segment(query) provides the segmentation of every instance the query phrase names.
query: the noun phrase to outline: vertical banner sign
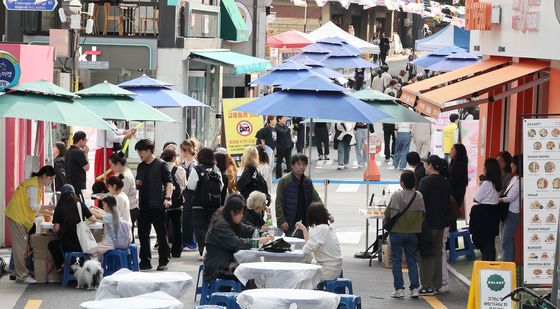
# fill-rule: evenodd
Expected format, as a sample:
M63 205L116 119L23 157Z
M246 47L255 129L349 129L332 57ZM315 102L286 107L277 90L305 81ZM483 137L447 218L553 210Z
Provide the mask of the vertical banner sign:
M469 218L470 209L473 205L473 199L478 187L478 179L477 175L478 165L479 139L479 120L461 120L460 127L461 132L460 134L462 143L466 149L468 157L468 180L469 180L464 200L465 207L463 208L465 212L465 218Z
M524 205L523 209L524 235L524 284L547 285L552 284L554 272L554 257L559 253L556 244L560 199L560 119L524 119L523 124L523 195Z
M240 157L247 146L252 146L256 144L256 132L263 127L263 120L262 116L250 114L251 113L233 111L235 108L252 101L256 98L241 98L237 99L223 99L223 109L225 133L226 146L230 155Z

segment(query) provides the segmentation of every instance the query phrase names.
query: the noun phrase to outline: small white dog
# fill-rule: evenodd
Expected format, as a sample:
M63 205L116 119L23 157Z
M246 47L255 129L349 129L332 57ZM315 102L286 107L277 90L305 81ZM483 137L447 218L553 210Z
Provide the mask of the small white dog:
M78 258L75 263L71 267L74 272L74 276L77 281L77 289L87 286L88 290L96 289L99 285L100 282L103 277L103 269L100 262L96 260L88 260L83 263L83 266L80 265L80 261Z

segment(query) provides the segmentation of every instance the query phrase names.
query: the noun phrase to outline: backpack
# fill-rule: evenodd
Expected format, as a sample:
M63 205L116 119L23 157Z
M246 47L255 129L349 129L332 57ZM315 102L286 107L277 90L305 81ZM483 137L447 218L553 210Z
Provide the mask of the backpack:
M184 202L183 195L179 184L175 175L178 168L177 166L174 166L171 172L172 178L172 182L174 187L172 195L172 204L170 208L177 209L182 207Z
M120 249L128 249L130 245L131 241L131 238L130 229L127 223L123 218L119 218L117 225L117 228L115 232L116 238L115 236L114 242L115 248Z
M221 199L222 191L221 189L222 183L220 179L220 174L214 171L213 168L206 168L200 165L193 167L197 173L199 177L197 185L194 196L193 206L201 206L206 209L215 210L219 208L221 203Z

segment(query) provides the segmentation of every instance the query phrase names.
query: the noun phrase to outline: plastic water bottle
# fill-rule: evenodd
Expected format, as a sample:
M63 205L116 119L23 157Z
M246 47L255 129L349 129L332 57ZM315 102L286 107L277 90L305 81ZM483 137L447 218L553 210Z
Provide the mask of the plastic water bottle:
M259 248L259 234L258 229L255 229L252 237L251 244L253 246L251 246L253 250L258 250Z

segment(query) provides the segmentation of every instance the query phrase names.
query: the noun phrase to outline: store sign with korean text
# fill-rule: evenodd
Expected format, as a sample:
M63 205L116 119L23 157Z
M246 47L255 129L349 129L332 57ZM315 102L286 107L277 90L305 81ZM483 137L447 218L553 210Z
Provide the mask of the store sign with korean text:
M0 50L0 91L2 91L6 88L14 86L19 82L20 74L20 67L18 62L16 58L11 54L5 51Z
M85 50L83 46L79 48L79 65L80 69L88 69L105 70L109 69L109 61L99 61L97 57L103 54L101 50L98 50L97 46L86 47L90 50Z
M4 0L3 2L7 10L14 11L52 11L56 8L58 4L58 0Z
M554 272L554 258L556 249L560 199L560 119L524 119L523 124L523 199L524 205L523 209L524 267L524 284L548 285L552 283Z

